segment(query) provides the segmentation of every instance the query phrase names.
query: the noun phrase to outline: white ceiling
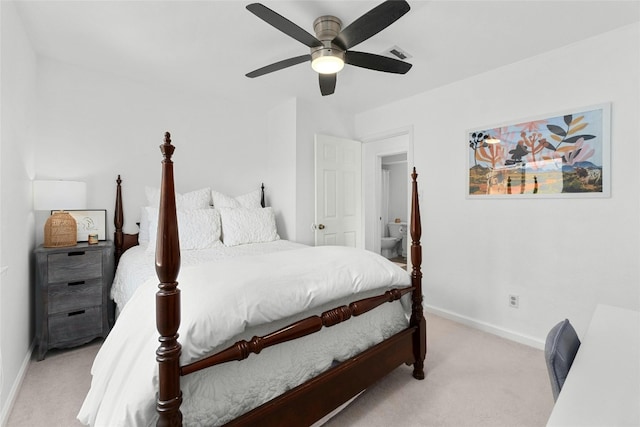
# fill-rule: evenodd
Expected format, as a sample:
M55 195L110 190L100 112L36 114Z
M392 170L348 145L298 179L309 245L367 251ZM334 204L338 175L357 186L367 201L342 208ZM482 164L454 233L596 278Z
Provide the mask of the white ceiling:
M357 46L354 50L380 54L397 45L412 55L413 68L405 75L381 73L347 65L339 74L335 94L327 97L320 96L317 76L306 63L253 79L244 76L247 72L280 60L308 53L307 47L275 29L246 10L247 1L41 1L23 0L17 2L20 16L37 53L64 62L144 82L153 82L165 87L211 93L223 99L240 96L259 102L277 103L291 96L322 101L329 107L354 112L362 111L545 52L640 20L640 1L409 1L411 10L391 26ZM312 23L316 17L328 14L340 17L344 27L382 1L290 1L266 1L262 3L313 34Z

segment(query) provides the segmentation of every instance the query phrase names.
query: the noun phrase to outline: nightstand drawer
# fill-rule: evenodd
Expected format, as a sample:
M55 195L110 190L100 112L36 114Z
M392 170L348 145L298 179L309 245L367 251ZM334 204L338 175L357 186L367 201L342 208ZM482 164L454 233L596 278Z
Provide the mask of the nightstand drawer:
M102 302L103 287L101 278L71 282L51 284L48 288L48 312L51 314L70 311L74 309L81 309L87 307L100 306Z
M69 282L76 280L80 280L94 278L102 276L102 252L95 250L77 250L64 253L50 254L48 257L48 283Z
M101 334L102 330L102 308L99 306L85 309L52 315L49 316L48 328L50 345L62 343L75 340L87 336L96 336Z

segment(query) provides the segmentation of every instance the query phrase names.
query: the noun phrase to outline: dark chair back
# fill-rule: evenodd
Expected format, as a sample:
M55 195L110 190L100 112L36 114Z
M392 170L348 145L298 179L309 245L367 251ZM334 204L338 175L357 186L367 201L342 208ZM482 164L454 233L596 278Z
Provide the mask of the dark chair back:
M547 335L545 346L545 357L551 383L554 400L557 400L559 393L562 388L581 343L574 329L567 318L553 327Z

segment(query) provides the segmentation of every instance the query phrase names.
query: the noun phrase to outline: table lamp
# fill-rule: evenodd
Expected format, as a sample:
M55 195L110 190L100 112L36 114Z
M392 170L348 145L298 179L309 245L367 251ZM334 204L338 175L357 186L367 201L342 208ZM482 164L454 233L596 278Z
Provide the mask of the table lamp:
M69 213L64 211L64 209L86 209L86 183L74 181L47 181L35 180L33 184L34 210L39 210L54 211L47 220L44 227L44 247L64 247L75 246L77 243L77 225L75 220Z

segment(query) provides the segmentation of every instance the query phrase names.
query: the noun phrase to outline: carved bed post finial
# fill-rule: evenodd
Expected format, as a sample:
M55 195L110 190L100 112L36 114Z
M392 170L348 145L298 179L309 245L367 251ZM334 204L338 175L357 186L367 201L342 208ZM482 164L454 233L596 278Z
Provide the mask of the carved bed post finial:
M123 228L123 209L122 200L121 185L122 181L119 174L116 181L117 185L115 210L114 215L114 223L115 229L114 234L115 256L115 262L117 266L119 259L123 252L124 241Z
M422 249L420 244L420 240L422 232L419 206L419 202L417 180L418 175L414 166L411 176L412 178L412 192L411 215L410 233L412 241L411 248L411 254L412 270L411 277L412 285L415 289L412 295L412 312L410 324L418 328L414 336L414 353L416 361L414 364L413 376L417 379L424 379L424 360L426 356L426 322L423 311L422 276L421 268L422 258Z
M181 346L178 340L178 331L180 323L180 291L178 287L177 279L180 267L180 254L176 208L172 156L175 148L171 143L170 134L166 131L163 144L159 147L164 157L162 164L162 175L156 249L156 272L160 282L156 296L156 321L160 345L156 352L156 357L159 367L159 390L156 407L159 415L157 426L180 426L182 422L182 415L180 409L182 398L180 387L179 366L181 350Z

